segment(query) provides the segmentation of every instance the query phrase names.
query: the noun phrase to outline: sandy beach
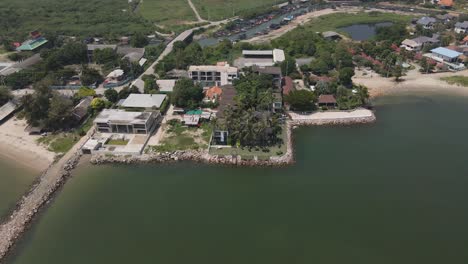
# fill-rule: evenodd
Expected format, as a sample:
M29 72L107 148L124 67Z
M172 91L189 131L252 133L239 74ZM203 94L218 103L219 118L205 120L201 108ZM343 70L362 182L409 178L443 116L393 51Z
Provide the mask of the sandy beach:
M385 78L370 70L357 69L354 77L353 78L353 82L368 87L371 98L374 98L378 96L412 92L429 92L446 94L448 93L463 96L468 96L468 88L462 86L449 84L445 81L441 80L441 78L451 76L468 76L468 70L457 72L450 72L427 74L422 74L417 69L409 71L406 76L403 76L399 82L396 82L394 78Z
M26 121L17 119L14 117L0 125L0 158L11 160L31 169L38 171L38 172L43 171L54 161L55 153L49 151L43 146L38 145L36 141L40 136L29 135L24 130L26 126Z

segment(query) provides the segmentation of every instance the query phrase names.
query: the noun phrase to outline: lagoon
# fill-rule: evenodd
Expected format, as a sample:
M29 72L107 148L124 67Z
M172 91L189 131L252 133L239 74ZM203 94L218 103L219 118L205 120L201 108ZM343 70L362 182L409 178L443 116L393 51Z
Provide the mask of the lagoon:
M382 22L384 23L368 24L356 24L345 27L339 28L338 30L345 32L354 40L359 41L368 40L372 38L376 35L376 29L379 27L383 27L390 26L394 23L388 22Z
M382 97L376 101L377 124L342 127L305 127L297 129L294 134L297 164L283 168L240 168L183 163L156 165L80 166L50 207L46 209L20 242L7 262L11 264L98 263L163 263L174 264L197 263L396 263L464 263L468 257L468 202L468 161L468 143L466 139L468 106L468 98L445 96L409 95Z

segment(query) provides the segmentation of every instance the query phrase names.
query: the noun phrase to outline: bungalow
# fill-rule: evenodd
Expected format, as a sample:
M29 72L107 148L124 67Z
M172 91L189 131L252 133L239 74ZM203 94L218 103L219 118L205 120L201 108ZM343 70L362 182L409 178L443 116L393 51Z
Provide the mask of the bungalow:
M468 21L463 21L465 22L457 22L455 25L454 31L457 33L461 34L464 33L468 33Z
M114 109L104 109L96 118L94 121L95 126L97 131L103 133L114 133L137 134L149 134L153 131L157 124L157 120L160 114L156 112L129 112L124 110Z
M322 36L326 39L331 40L338 40L342 38L340 34L336 32L330 31L325 31L327 32L322 32Z
M318 106L320 107L333 108L337 107L337 102L334 96L334 95L327 94L323 94L319 96L318 101Z
M424 36L421 36L416 38L410 39L405 39L400 47L404 48L409 51L420 51L424 46L437 44L440 42L436 37L432 37L432 38Z
M167 96L163 94L131 94L122 102L121 102L119 106L123 108L130 109L144 109L147 111L158 109L160 109Z
M106 76L106 80L104 82L104 88L112 88L120 85L124 83L125 81L125 74L123 70L121 69L117 69L111 72Z
M440 20L441 22L445 24L445 23L449 23L450 22L454 19L456 18L456 17L450 14L445 14L443 15L436 15L436 19Z
M436 19L431 17L422 17L416 22L419 26L420 25L425 29L433 29L434 27L435 22L436 24Z
M463 54L456 51L442 47L438 47L440 48L432 49L431 52L432 58L436 60L450 63L457 62L458 59L460 55L462 55Z

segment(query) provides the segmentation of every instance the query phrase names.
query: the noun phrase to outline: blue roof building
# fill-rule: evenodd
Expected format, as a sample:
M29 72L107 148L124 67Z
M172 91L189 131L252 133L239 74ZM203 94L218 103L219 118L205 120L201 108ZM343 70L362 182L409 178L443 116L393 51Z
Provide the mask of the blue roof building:
M456 51L442 47L440 47L431 50L432 55L447 62L453 62L457 61L459 56L463 54Z

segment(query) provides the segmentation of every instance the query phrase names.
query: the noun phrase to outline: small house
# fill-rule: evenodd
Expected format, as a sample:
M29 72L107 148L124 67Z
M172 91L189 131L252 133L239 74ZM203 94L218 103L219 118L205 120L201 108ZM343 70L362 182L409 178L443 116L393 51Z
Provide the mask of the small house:
M157 80L156 82L159 88L159 92L162 93L169 93L173 92L173 90L177 81L178 80L173 79L170 79L166 80Z
M213 86L205 91L205 96L204 101L207 102L216 102L221 98L222 94L222 88L221 88L218 86Z
M325 39L330 40L338 40L342 38L340 34L336 32L332 31L325 31L327 32L322 32L322 35Z
M432 58L442 60L442 61L452 63L457 61L460 55L462 55L462 53L446 48L442 47L438 47L440 48L432 49L431 52Z
M433 29L434 27L435 22L436 24L436 19L431 17L422 17L416 22L419 26L420 25L425 29Z
M335 95L327 94L323 94L319 96L318 101L318 106L321 107L332 108L336 108L337 106L337 102L335 97L333 96Z
M454 3L453 0L439 0L438 4L441 8L448 9L452 8Z
M465 22L457 22L455 25L454 31L459 34L468 33L468 21L463 21Z

